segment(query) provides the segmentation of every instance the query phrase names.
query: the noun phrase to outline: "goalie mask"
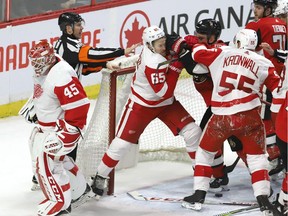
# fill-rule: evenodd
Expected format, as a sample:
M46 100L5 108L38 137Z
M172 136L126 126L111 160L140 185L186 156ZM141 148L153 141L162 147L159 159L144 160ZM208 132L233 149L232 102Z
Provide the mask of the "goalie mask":
M212 44L216 42L220 36L222 31L222 28L220 22L213 19L203 19L196 24L195 28L197 33L207 35L207 40L208 44ZM215 36L215 40L214 41L209 43L209 42L211 35L213 35Z
M72 27L73 30L73 28L75 23L82 22L84 23L85 22L84 20L79 14L71 12L65 12L60 15L58 19L58 24L60 28L60 29L63 33L67 33L66 30L66 26L68 25Z
M161 38L165 36L165 35L164 31L157 26L149 26L151 27L147 27L143 32L143 36L142 37L143 41L143 45L149 44L152 48L153 46L152 42Z
M258 39L256 31L249 29L241 29L236 35L234 39L234 43L236 48L243 49L251 50L255 50L256 47L258 42Z
M38 42L31 48L31 49L28 56L31 62L31 64L34 69L36 76L38 77L42 75L46 75L51 66L56 62L56 59L53 47L52 46L47 40L42 40Z

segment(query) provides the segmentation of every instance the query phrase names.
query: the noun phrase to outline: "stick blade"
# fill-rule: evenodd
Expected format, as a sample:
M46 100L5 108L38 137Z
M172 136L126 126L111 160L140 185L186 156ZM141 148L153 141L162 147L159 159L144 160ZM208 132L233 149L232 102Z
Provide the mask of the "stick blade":
M142 197L144 196L137 191L130 191L132 192L127 192L127 194L133 198L133 199L142 201L146 201L145 197Z

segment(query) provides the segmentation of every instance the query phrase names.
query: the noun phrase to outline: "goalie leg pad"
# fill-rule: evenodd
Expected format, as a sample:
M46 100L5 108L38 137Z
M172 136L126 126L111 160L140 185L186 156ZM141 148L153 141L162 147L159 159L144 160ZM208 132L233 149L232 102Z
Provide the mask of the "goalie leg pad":
M58 160L58 158L54 158L50 157L47 153L41 153L37 158L37 167L36 171L37 173L40 186L46 198L45 200L38 205L38 215L55 215L61 211L66 209L70 207L71 201L71 193L70 189L69 178L65 171L63 167L63 161Z
M71 194L72 200L76 200L77 199L82 195L83 195L86 189L86 186L87 184L84 176L80 171L78 167L75 163L70 157L66 156L63 161L64 163L63 165L65 170L66 170L70 180Z
M44 138L43 134L38 127L34 127L29 138L29 141L28 141L30 153L32 164L32 169L34 176L36 173L36 160L39 155L42 151L42 144L45 137ZM37 179L37 176L36 177Z

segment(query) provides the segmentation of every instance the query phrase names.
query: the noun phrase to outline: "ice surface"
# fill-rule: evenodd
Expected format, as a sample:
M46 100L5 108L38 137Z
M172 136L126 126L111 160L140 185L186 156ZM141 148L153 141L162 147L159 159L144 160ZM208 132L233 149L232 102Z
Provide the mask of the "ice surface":
M243 208L239 206L213 205L210 204L204 205L201 211L197 212L185 209L181 207L181 203L173 203L138 201L131 198L125 193L136 190L146 196L150 196L176 198L182 198L189 195L193 192L193 172L190 163L159 161L152 162L141 162L136 167L122 170L116 171L115 186L115 196L105 196L98 201L91 200L73 211L71 216L134 216L195 216L200 215L211 216L234 209ZM22 117L11 117L0 119L0 131L1 143L0 160L1 164L0 175L0 216L29 216L36 215L37 204L42 201L44 197L40 191L34 192L30 190L32 175L28 143L28 139L33 126L26 123ZM241 161L234 171L229 175L230 179L229 187L231 191L223 192L223 197L217 199L212 193L208 193L206 200L224 202L230 201L249 202L255 202L250 181L250 175ZM232 153L226 145L225 150L226 151L225 160L228 165L234 161L236 156ZM245 212L237 215L257 216L261 214L259 209ZM279 192L281 185L281 180L271 182L275 192Z

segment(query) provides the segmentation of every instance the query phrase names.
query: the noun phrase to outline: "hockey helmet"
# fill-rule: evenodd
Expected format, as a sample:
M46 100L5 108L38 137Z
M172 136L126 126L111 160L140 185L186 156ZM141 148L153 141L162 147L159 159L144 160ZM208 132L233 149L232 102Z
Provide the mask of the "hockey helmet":
M253 4L254 3L260 4L264 6L268 5L272 6L273 5L277 6L277 0L253 0Z
M287 14L288 12L288 0L280 0L282 1L278 2L278 5L273 14L273 15L278 16L278 15Z
M263 6L265 10L269 7L270 9L271 7L272 12L273 14L273 12L277 6L277 0L253 0L254 5L255 4L259 4Z
M56 59L53 47L47 40L41 40L35 44L31 49L28 56L31 62L31 64L34 69L36 76L38 76L45 75L48 71L49 68L55 63Z
M143 45L148 44L152 46L153 48L153 46L152 42L161 38L165 36L165 35L164 31L157 26L155 25L148 27L144 29L142 37L143 41Z
M234 38L234 43L236 48L242 49L255 50L256 47L258 43L258 37L256 31L249 29L243 29L239 31ZM239 44L240 42L240 46Z
M215 41L213 42L216 42L220 36L221 35L222 29L220 22L213 19L203 19L198 22L195 27L197 33L207 35L208 42L211 36L211 35L215 35Z
M75 23L81 22L85 22L84 20L79 14L71 12L64 12L66 13L62 13L59 17L58 20L58 24L60 28L61 31L65 33L66 33L66 26L69 25L73 27Z

